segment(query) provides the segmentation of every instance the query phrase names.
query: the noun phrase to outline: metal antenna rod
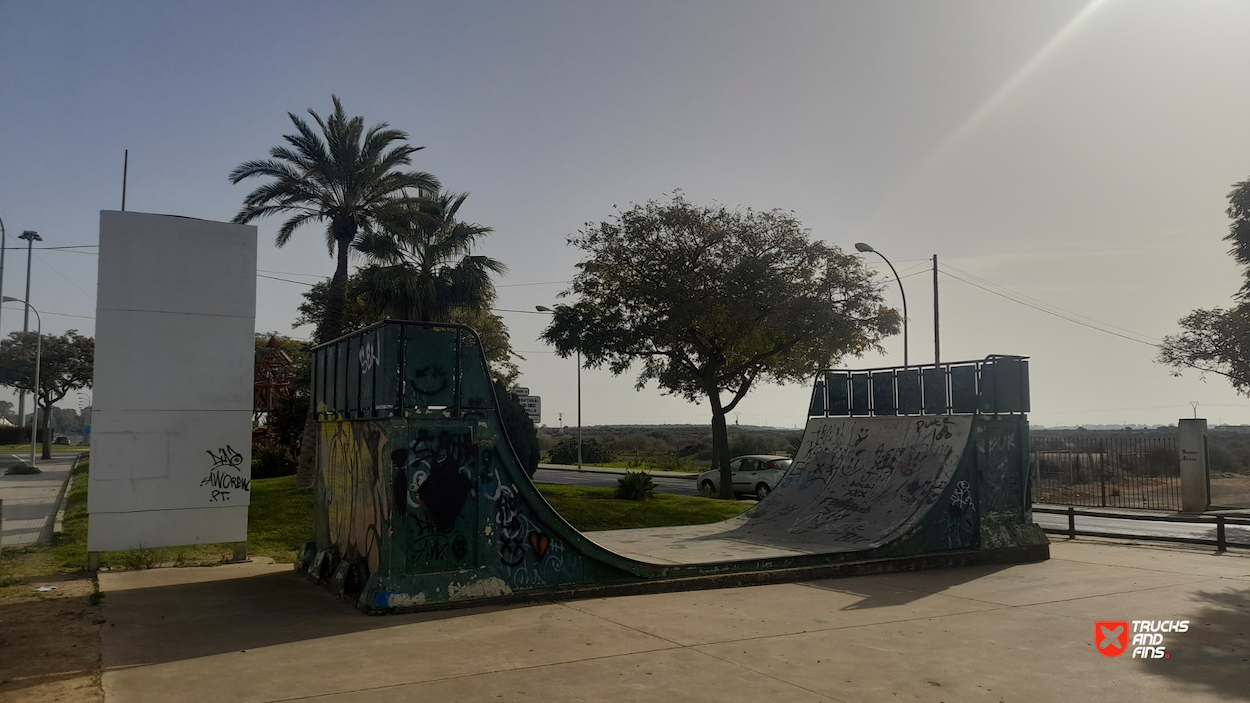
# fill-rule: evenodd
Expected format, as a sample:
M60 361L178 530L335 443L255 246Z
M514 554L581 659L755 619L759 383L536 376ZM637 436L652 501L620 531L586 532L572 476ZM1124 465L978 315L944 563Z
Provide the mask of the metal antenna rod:
M936 253L933 257L933 265L932 269L933 273L934 309L934 365L940 364L940 346L939 303L938 264Z
M122 212L126 210L126 198L128 174L128 149L125 151L123 177L123 189L121 207Z

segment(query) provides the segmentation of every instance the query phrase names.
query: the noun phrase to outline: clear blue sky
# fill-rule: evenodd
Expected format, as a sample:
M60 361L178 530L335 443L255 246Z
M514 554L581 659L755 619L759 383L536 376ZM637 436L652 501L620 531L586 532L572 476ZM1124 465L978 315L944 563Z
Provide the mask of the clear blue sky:
M1250 95L1240 89L1250 62L1250 6L1236 2L1185 3L1102 2L528 2L0 3L0 211L12 244L23 229L39 230L47 247L96 243L99 210L120 206L122 150L130 149L129 209L229 221L249 186L230 186L225 177L239 162L262 156L291 129L286 112L327 111L336 93L350 112L407 130L421 146L415 166L435 173L449 189L471 191L466 217L497 229L482 251L509 264L498 307L515 311L553 302L579 257L563 240L585 222L608 218L613 209L682 188L695 201L794 210L816 236L848 249L864 239L892 258L908 279L913 361L931 361L932 283L921 270L933 253L954 269L1153 341L1175 330L1175 321L1190 309L1225 304L1240 281L1224 245L1226 193L1250 174ZM1096 331L942 277L943 358L950 360L1013 352L1033 356L1034 423L1172 423L1195 399L1212 421L1250 422L1250 404L1217 379L1176 378L1154 363L1152 347ZM44 250L35 259L32 297L53 330L94 331L95 256ZM597 370L584 376L586 423L707 422L707 411ZM574 421L573 367L535 341L544 321L540 315L504 313L524 361L522 383L544 397L544 421ZM271 245L280 220L261 221L260 268L279 278L310 281L333 272L320 230L307 229L283 250ZM790 426L803 422L806 387L758 389L741 407L741 423ZM302 285L260 278L257 329L289 332ZM7 260L4 293L22 295L24 256ZM851 367L901 364L901 338L884 355L846 361ZM4 334L20 326L20 314L6 307L0 325Z

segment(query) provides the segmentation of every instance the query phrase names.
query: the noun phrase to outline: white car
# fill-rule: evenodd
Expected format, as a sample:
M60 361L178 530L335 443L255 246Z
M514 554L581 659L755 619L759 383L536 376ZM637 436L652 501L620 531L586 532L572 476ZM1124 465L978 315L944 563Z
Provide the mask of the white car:
M735 495L752 495L760 500L764 499L776 486L791 464L792 458L778 455L745 455L730 460L730 468L732 475L732 487ZM699 474L696 480L700 493L708 497L718 496L720 491L720 472L718 468Z

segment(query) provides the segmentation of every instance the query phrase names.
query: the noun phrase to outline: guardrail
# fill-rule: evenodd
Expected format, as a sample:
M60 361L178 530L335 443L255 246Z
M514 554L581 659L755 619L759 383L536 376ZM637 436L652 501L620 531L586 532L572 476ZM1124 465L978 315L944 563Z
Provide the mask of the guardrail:
M982 360L857 370L825 370L817 373L808 417L826 416L871 416L980 414L1015 414L1029 412L1030 406L1027 356L991 355Z
M1230 545L1250 548L1250 542L1231 542L1227 540L1226 525L1250 526L1250 519L1220 515L1191 517L1120 514L1079 510L1070 507L1066 509L1033 507L1033 512L1064 515L1068 516L1068 526L1066 530L1043 528L1046 532L1054 534L1066 534L1070 540L1079 536L1171 542L1205 545L1215 545L1218 552L1225 552ZM1216 530L1216 539L1189 538L1176 536L1137 535L1076 529L1075 519L1078 516L1113 519L1134 520L1150 522L1165 522L1214 526Z

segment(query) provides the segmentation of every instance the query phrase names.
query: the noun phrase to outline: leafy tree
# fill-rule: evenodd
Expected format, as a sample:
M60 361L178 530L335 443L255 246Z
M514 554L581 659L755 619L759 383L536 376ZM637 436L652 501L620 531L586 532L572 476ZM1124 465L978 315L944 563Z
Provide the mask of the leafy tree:
M246 161L231 172L229 179L233 185L251 177L268 177L274 179L250 192L234 221L245 224L257 218L275 214L290 216L277 232L276 245L285 246L296 229L307 223L325 223L327 247L338 263L329 284L325 315L316 337L324 341L343 334L343 308L347 290L349 251L359 236L374 234L418 201L420 195L436 192L439 181L429 173L399 169L411 164L411 155L422 148L406 144L409 135L382 122L365 132L363 117L347 117L337 96L332 96L335 111L324 121L314 110L308 110L321 134L292 112L288 114L298 133L283 136L289 146L273 147L269 159Z
M490 275L506 273L507 267L496 259L472 254L474 243L494 230L488 227L461 221L458 214L468 195L445 192L402 209L385 230L362 237L356 248L372 262L359 272L359 292L364 303L384 316L396 319L445 323L455 308L486 309L495 301L495 289Z
M812 240L793 214L777 210L764 212L692 205L676 192L667 202L651 201L619 213L611 221L588 225L568 240L588 255L567 294L577 296L575 304L558 306L543 337L564 358L580 350L587 368L606 364L615 375L626 372L636 360L642 363L637 388L654 379L664 393L680 395L693 403L707 397L712 411L714 463L722 472L722 497L732 499L726 418L757 381L807 381L816 370L836 364L843 356L880 348L880 340L899 329L899 314L885 306L870 272L857 258L822 242Z
M481 337L492 377L504 383L507 388L513 387L520 376L520 371L514 359L524 359L512 350L509 331L502 318L486 309L456 307L449 310L443 322L462 324L472 327ZM389 318L382 311L372 307L358 297L359 274L349 278L347 313L345 319L352 321L354 327L359 328ZM325 314L325 306L327 283L321 281L304 294L304 302L298 306L299 316L294 323L295 327L310 324L318 324Z
M1245 281L1234 297L1235 304L1229 308L1198 309L1178 321L1182 332L1164 338L1157 357L1159 362L1172 367L1176 376L1188 368L1225 376L1238 393L1250 396L1250 179L1237 184L1229 195L1230 204L1227 213L1231 220L1230 231L1223 239L1232 243L1230 254L1244 269Z
M43 437L42 458L51 459L50 440L50 408L70 391L91 386L93 378L94 342L92 338L78 335L76 330L68 330L64 336L43 335L39 357L39 387L38 402L41 409L40 422ZM13 332L8 339L0 341L0 384L14 389L33 393L38 334L34 332Z
M495 379L494 384L495 394L500 404L500 418L523 469L532 479L538 467L540 451L536 428L515 394L511 393L501 381Z

